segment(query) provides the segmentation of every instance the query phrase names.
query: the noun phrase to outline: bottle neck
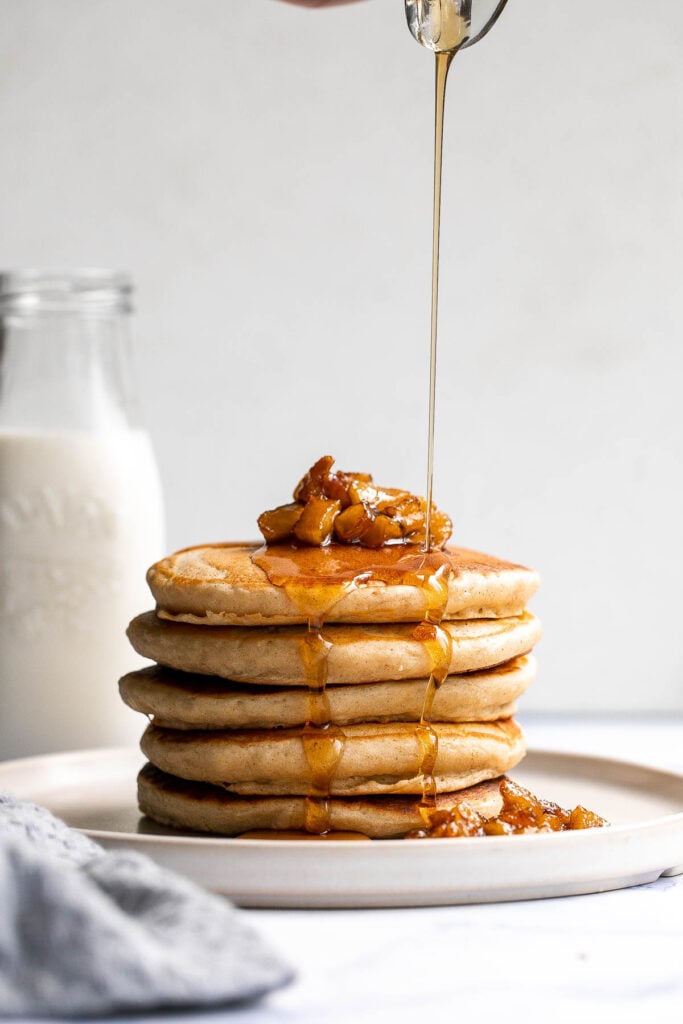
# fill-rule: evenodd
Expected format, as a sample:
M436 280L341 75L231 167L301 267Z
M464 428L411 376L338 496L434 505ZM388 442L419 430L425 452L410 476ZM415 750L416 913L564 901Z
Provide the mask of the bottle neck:
M129 318L127 305L121 303L93 304L70 294L69 301L45 301L42 292L24 292L19 296L0 296L0 426L4 429L51 431L57 430L98 432L128 429L131 425L131 392L129 384Z

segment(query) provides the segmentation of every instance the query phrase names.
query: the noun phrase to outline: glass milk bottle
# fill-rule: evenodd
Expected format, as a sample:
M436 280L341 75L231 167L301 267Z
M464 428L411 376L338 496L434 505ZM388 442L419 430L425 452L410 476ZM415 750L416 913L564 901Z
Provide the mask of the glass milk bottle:
M125 639L128 620L151 604L145 581L145 569L163 554L163 508L158 470L148 435L133 423L128 375L128 352L131 285L125 276L105 270L66 272L22 271L0 274L0 759L71 749L137 743L140 724L118 698L117 678L140 662Z

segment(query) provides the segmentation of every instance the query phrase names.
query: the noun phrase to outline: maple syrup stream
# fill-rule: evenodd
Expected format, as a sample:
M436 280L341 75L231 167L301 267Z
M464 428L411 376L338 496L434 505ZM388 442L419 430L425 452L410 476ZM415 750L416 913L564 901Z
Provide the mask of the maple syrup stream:
M429 378L429 399L427 465L425 551L429 551L431 544L431 508L433 496L433 484L437 343L440 229L444 113L447 76L454 54L450 52L437 52L435 64L435 111L434 156L433 218L431 315Z

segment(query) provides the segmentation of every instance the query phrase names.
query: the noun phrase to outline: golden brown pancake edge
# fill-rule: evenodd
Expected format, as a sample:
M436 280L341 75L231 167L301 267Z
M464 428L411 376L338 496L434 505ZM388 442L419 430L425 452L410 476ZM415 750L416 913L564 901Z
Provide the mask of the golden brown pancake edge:
M283 588L270 583L265 572L250 559L258 546L242 544L215 544L197 546L180 551L154 564L148 571L147 579L161 616L202 625L278 625L302 623L307 619L291 600ZM446 549L454 570L449 582L449 597L444 618L461 619L507 617L521 614L540 584L539 577L534 570L469 549L450 547ZM326 614L327 622L420 622L425 611L424 595L417 586L391 585L370 581L358 585L338 601ZM372 565L372 552L368 550L368 564Z
M272 687L236 683L216 677L188 674L156 665L130 672L119 683L121 697L128 706L153 719L155 724L174 729L259 729L302 726L307 719L310 711L308 692L304 687ZM517 658L488 670L449 676L436 693L432 712L436 720L445 722L488 721L509 717L516 711L516 701L535 678L536 660L530 655ZM427 678L347 685L329 685L326 690L332 720L338 725L375 721L418 721L421 713Z
M235 836L251 830L266 829L289 831L302 829L305 821L305 798L300 796L245 797L229 793L217 786L175 778L147 763L138 776L138 799L141 812L160 824L174 828L227 836ZM373 839L399 838L423 825L419 796L329 797L330 827L335 831L361 832ZM437 798L437 808L443 810L465 802L487 817L497 814L501 805L498 780L484 782L458 792L441 794Z
M314 786L311 771L301 739L302 729L214 731L170 730L150 724L141 739L141 749L150 762L167 773L183 779L212 783L243 795L308 795ZM344 750L336 766L330 789L330 795L360 795L390 793L422 793L423 787L419 771L421 752L416 723L365 723L344 728ZM501 775L519 763L526 751L522 731L512 718L495 722L449 724L431 723L438 737L438 752L433 772L438 792L455 791Z
M128 628L128 636L135 650L142 656L165 666L185 672L219 676L239 682L307 686L302 660L302 640L307 634L304 626L270 627L214 627L210 629L161 619L152 611L133 618ZM431 670L429 655L422 643L413 637L413 624L387 625L334 624L324 627L322 634L332 642L326 671L328 684L379 682L389 679L425 678ZM453 639L450 671L456 674L490 668L529 652L540 638L541 632L539 620L528 612L513 618L444 623L443 627Z

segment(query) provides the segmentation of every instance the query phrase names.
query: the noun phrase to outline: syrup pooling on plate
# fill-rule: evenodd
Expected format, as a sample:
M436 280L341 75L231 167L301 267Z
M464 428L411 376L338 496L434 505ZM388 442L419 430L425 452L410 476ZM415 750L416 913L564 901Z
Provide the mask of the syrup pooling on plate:
M423 804L433 808L435 797L433 771L438 745L436 733L430 724L431 708L435 692L446 677L450 663L452 640L441 625L448 597L448 582L453 571L451 559L442 551L425 552L417 545L395 545L369 550L352 545L294 546L284 545L265 545L254 553L251 558L265 573L271 583L283 588L294 605L307 618L308 630L299 647L302 667L309 692L308 719L300 735L311 778L306 800L304 828L311 833L326 834L331 827L328 799L345 744L344 730L332 721L326 691L327 669L332 644L324 635L324 621L335 603L352 590L367 584L403 585L419 588L424 598L424 620L414 628L413 637L422 643L429 656L431 671L420 722L415 730L419 749L418 770L422 781Z

